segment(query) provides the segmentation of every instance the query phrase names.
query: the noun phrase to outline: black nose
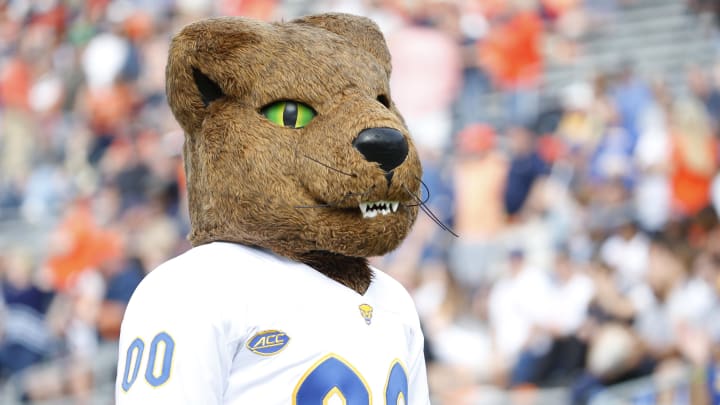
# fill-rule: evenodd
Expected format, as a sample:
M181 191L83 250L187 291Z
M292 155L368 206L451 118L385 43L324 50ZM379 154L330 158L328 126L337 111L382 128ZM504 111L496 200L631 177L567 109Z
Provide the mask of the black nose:
M400 165L406 159L408 152L408 145L406 140L402 133L397 130L390 128L369 128L360 132L358 136L353 142L353 146L369 161L379 163L381 168L386 172L389 172Z

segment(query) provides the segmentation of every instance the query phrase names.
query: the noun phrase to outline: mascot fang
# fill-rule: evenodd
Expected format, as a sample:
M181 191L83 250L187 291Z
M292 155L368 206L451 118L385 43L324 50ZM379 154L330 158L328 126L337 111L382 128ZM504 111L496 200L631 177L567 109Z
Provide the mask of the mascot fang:
M392 101L389 86L391 63L386 43L376 24L366 18L343 14L321 14L281 23L270 23L241 18L212 18L187 25L172 39L167 66L168 103L185 133L184 155L189 199L192 249L154 269L142 282L129 302L121 330L116 397L117 404L325 404L336 400L348 404L428 404L429 400L423 351L423 337L413 302L403 287L389 276L368 265L367 257L385 254L398 246L408 233L418 213L421 171L418 155L401 116Z

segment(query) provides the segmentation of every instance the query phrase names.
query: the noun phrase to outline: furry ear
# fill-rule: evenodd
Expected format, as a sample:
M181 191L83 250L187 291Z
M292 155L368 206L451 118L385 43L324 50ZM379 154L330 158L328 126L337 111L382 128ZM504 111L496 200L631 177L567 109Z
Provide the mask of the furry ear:
M366 51L372 55L380 62L388 76L390 76L391 70L391 57L384 36L375 22L368 18L342 13L328 13L303 17L292 21L292 23L312 25L334 33L347 39L352 42L355 46Z
M204 20L187 25L171 41L166 69L166 90L170 107L186 133L193 134L200 125L210 103L226 95L236 96L247 91L247 85L243 76L233 69L233 64L226 61L242 60L252 47L260 41L258 32L266 28L267 24L247 19L222 17Z

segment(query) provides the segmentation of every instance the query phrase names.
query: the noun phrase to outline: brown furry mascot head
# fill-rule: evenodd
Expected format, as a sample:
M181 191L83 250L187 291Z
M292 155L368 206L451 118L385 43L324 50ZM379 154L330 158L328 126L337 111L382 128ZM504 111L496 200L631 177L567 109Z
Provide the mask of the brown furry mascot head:
M371 276L365 257L384 254L398 246L416 219L421 172L419 160L405 124L393 103L389 87L391 64L387 46L377 26L370 19L342 14L321 14L283 23L266 23L240 18L218 18L187 25L172 41L167 69L167 92L170 106L186 135L185 152L193 246L215 241L229 241L260 247L305 263L361 293L367 289Z

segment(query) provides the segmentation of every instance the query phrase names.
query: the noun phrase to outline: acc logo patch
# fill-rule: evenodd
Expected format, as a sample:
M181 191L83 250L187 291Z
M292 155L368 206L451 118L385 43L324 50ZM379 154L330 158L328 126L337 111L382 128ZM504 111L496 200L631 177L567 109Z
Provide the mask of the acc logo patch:
M246 344L247 348L253 352L260 355L267 356L275 355L285 348L290 339L284 332L276 330L267 330L256 333Z

